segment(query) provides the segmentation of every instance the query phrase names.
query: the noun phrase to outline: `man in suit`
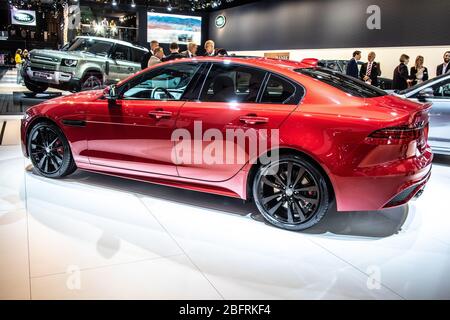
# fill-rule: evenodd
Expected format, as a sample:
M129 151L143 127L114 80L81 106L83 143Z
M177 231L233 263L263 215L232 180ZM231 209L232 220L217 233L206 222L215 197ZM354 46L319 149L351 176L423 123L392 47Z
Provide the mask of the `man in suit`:
M154 55L151 56L148 62L148 67L150 67L157 64L162 62L162 60L164 57L164 51L162 47L158 47L153 50L154 54Z
M187 50L183 52L182 53L183 56L187 58L192 58L196 56L198 48L198 46L197 44L193 42L189 42L188 45Z
M207 42L206 40L204 47L204 52L205 50L204 56L215 56L216 54L215 49L215 45L214 41L210 40L208 40Z
M368 56L368 62L363 64L360 71L359 75L362 80L369 84L376 86L378 86L378 78L381 74L380 64L374 61L376 56L375 52L370 52Z
M184 56L179 53L179 47L177 43L176 42L172 42L170 45L169 50L170 50L170 54L162 59L163 62L184 58Z
M436 74L437 76L450 72L450 51L446 51L444 55L444 63L441 64L437 66Z
M349 60L347 67L346 74L355 78L358 78L359 76L358 67L357 60L358 62L361 58L361 51L357 51L359 50L353 52L353 56L352 59Z
M155 48L159 47L159 42L155 40L152 40L150 43L150 48L149 52L144 55L142 60L141 63L141 69L143 69L147 68L149 61L149 60L154 54L154 52Z

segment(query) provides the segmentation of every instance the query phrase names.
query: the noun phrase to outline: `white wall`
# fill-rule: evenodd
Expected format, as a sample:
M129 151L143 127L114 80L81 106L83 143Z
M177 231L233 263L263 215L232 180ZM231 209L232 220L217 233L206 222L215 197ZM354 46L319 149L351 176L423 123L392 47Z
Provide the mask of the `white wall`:
M443 56L444 52L450 50L450 45L444 46L431 46L409 47L395 47L361 48L318 49L300 49L292 50L286 49L262 51L242 51L230 52L239 55L264 56L264 52L290 52L290 59L297 61L307 58L347 60L351 58L353 51L358 50L362 51L362 61L367 61L367 56L370 51L376 52L376 61L381 64L382 76L388 78L392 79L393 71L399 63L400 55L404 53L410 56L410 60L409 67L413 66L417 55L422 55L424 58L424 65L427 67L431 77L436 76L436 67L443 62Z

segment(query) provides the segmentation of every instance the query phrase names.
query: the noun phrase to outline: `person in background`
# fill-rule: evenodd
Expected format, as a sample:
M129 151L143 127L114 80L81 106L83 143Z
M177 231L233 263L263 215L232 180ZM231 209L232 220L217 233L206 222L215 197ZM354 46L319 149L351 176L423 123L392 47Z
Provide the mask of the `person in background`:
M353 52L353 56L352 59L349 60L347 67L346 74L355 78L358 78L359 76L358 66L357 61L359 61L361 58L361 51L358 50Z
M184 56L179 53L179 47L177 43L176 42L172 42L170 45L169 50L170 50L170 54L162 59L163 62L169 61L177 59L184 58Z
M409 56L405 54L402 54L400 58L400 63L395 69L393 75L393 84L392 89L397 90L402 90L407 89L411 81L408 70L407 65L409 62Z
M374 61L376 56L375 52L370 52L368 56L368 62L363 64L360 71L359 75L362 80L369 84L376 86L378 86L378 78L381 74L380 64Z
M207 42L206 40L204 47L205 51L204 56L215 56L215 45L214 41L210 40L208 40Z
M141 64L141 69L146 69L149 64L149 60L154 54L155 49L159 47L159 42L155 40L152 40L150 43L150 49L143 57Z
M411 69L411 73L410 77L412 81L410 85L414 85L419 84L429 79L428 71L426 67L424 67L424 57L420 55L416 57L415 64Z
M154 54L151 56L148 62L148 67L150 67L162 62L162 60L164 57L164 51L162 47L155 47L153 51Z
M17 48L15 56L15 61L17 72L17 84L20 84L22 80L21 72L22 68L22 50Z
M28 61L30 60L29 53L27 49L24 49L22 55L22 63L26 62L24 61Z
M437 66L436 74L437 76L450 72L450 51L448 51L444 53L444 63L441 64Z
M198 48L198 45L194 42L189 42L186 51L182 52L182 55L187 58L192 58L196 56Z

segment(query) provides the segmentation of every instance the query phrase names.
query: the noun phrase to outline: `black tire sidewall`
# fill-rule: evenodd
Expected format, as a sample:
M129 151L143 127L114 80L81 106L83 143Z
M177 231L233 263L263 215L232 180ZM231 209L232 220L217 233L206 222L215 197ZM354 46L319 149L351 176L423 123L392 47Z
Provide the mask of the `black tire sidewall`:
M24 78L24 82L27 89L35 93L42 93L44 92L48 89L49 85L45 84L46 83L40 84L40 83L38 84L26 78Z
M276 162L268 163L270 164L260 166L253 180L252 190L254 203L266 221L272 225L284 229L294 231L299 231L307 229L317 224L326 214L330 206L331 196L323 173L307 160L299 156L283 155ZM319 188L320 194L319 207L315 214L305 222L300 224L291 224L280 222L268 214L259 200L258 192L260 179L267 168L283 161L292 161L298 163L308 170L317 182Z
M31 130L28 136L27 144L27 148L30 159L33 165L36 169L39 174L45 177L52 178L60 178L65 176L73 172L74 163L71 151L70 146L65 136L59 127L53 124L47 122L43 122L35 125ZM46 127L51 129L57 134L61 141L63 145L64 149L64 153L61 167L57 171L53 173L46 173L40 170L38 166L35 162L31 154L31 138L34 133L42 127Z

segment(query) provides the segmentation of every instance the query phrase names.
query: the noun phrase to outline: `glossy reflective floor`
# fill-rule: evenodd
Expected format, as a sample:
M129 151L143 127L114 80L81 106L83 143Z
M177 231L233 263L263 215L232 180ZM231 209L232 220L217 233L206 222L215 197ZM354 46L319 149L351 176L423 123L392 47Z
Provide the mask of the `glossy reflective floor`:
M385 299L450 298L450 161L442 159L435 163L432 177L423 196L408 206L380 212L330 213L320 225L303 233L288 232L271 227L262 222L254 207L239 200L176 189L83 172L79 172L63 180L49 180L36 175L22 156L18 146L1 146L0 151L0 299L273 299Z

